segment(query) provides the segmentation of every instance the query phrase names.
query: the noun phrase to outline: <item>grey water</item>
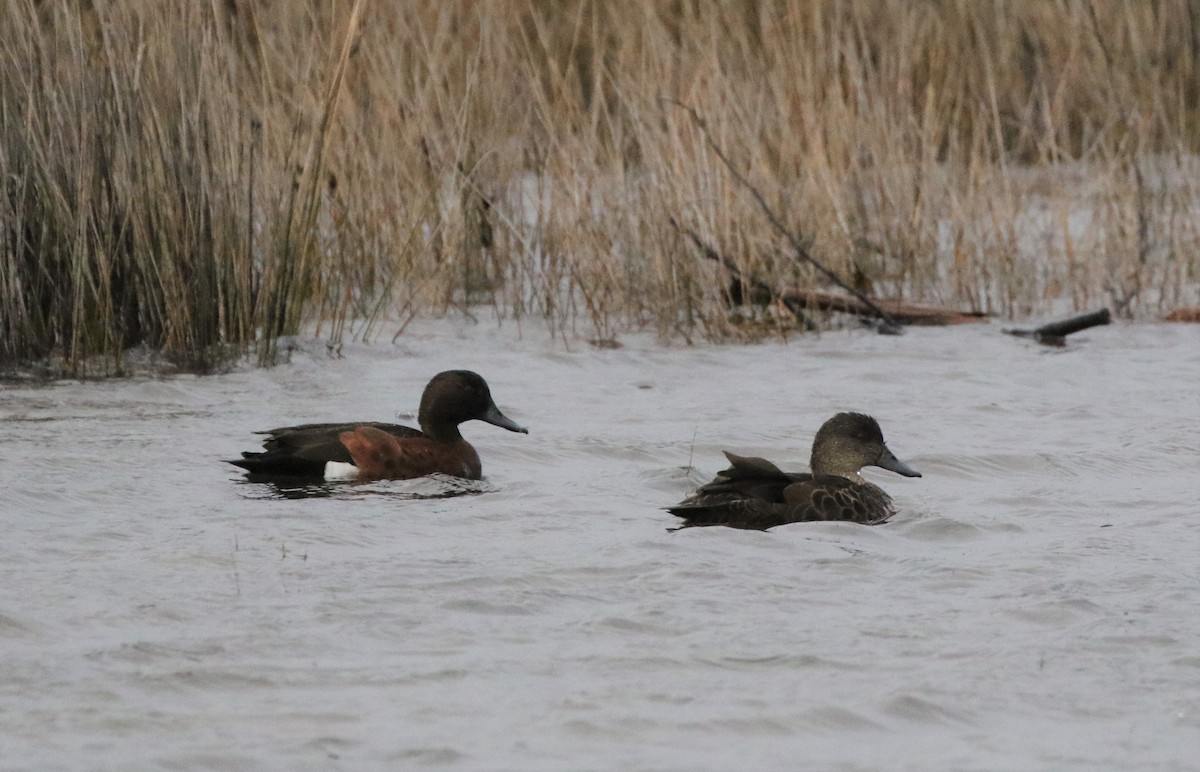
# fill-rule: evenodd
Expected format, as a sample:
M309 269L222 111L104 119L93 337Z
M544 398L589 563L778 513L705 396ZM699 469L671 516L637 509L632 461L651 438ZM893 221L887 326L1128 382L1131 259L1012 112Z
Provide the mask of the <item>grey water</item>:
M320 344L300 345L288 365L215 376L0 385L0 769L497 769L1196 770L1200 735L1200 327L1137 324L1087 330L1061 351L1006 337L993 325L911 330L897 338L847 330L754 345L667 346L635 334L615 351L555 340L528 328L442 321L413 327L398 344L356 345L331 358ZM531 429L527 437L476 422L463 428L483 459L484 481L434 480L328 485L299 493L246 482L222 460L255 446L253 430L312 420L410 420L428 377L449 367L478 370L505 414ZM894 453L925 475L911 480L870 468L864 474L893 494L899 515L885 525L793 524L764 533L715 528L668 532L675 518L663 510L724 466L724 449L804 470L812 437L822 420L846 408L876 416Z

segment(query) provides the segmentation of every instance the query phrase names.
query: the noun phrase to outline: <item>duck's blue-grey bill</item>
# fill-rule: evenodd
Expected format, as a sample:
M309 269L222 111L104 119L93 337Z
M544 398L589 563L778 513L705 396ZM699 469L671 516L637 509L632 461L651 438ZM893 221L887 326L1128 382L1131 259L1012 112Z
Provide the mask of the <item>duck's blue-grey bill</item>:
M921 473L902 462L885 446L883 451L874 465L907 477L922 477Z
M486 422L506 429L515 432L524 433L528 434L528 430L513 421L501 413L493 403L481 419Z

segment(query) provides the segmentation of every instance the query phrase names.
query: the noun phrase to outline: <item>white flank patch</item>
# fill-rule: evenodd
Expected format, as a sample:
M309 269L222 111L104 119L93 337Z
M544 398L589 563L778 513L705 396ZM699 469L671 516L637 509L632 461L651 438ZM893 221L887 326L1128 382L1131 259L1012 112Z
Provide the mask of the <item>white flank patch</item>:
M326 481L349 480L356 479L359 475L359 470L353 464L341 462L335 462L331 461L326 463L324 471L324 477Z

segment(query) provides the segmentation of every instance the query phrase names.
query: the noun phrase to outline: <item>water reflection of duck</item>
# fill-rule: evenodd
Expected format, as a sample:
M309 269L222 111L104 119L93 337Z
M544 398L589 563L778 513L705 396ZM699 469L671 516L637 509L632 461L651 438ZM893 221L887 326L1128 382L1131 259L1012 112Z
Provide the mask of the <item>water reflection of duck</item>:
M228 462L247 470L249 478L256 480L347 478L367 479L407 479L438 473L473 479L481 478L481 465L477 452L461 435L458 425L469 420L480 420L515 432L528 433L525 429L501 413L491 397L489 388L482 377L472 371L454 370L440 373L433 377L423 392L418 415L420 430L403 425L373 422L321 423L284 427L264 431L263 452L242 452L243 458Z
M765 530L775 526L801 521L842 520L868 524L882 522L894 514L890 496L880 488L862 478L859 472L863 466L873 465L910 477L921 477L920 473L898 460L886 445L877 421L869 416L856 413L839 413L824 423L814 438L810 473L785 473L766 459L740 456L725 452L732 465L681 503L669 508L670 512L685 519L680 528L719 525L745 529Z

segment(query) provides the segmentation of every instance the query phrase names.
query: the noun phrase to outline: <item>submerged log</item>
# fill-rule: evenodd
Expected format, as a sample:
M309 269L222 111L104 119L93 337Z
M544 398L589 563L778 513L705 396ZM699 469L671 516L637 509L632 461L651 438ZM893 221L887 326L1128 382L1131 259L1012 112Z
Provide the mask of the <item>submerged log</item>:
M1043 325L1033 330L1007 329L1003 332L1014 336L1034 339L1042 345L1057 346L1063 346L1067 335L1096 326L1109 324L1111 320L1111 315L1108 309L1104 308L1096 311L1090 312Z
M766 305L778 300L808 326L812 326L804 311L816 310L846 313L858 316L882 334L900 334L903 325L940 326L984 321L987 315L982 312L964 311L908 303L900 300L869 298L837 280L850 294L844 294L798 289L777 293L768 285L752 276L743 276L737 265L706 243L691 229L681 225L673 218L669 218L670 224L693 242L704 256L724 266L732 276L727 292L730 303L734 305L754 304Z
M1185 307L1174 310L1164 317L1164 321L1173 322L1177 322L1200 323L1200 307Z
M986 321L986 313L975 311L966 311L909 303L900 300L875 298L873 304L884 311L899 324L919 326L943 326ZM852 314L857 316L872 317L876 312L854 297L821 291L795 289L782 294L783 300L804 308Z

